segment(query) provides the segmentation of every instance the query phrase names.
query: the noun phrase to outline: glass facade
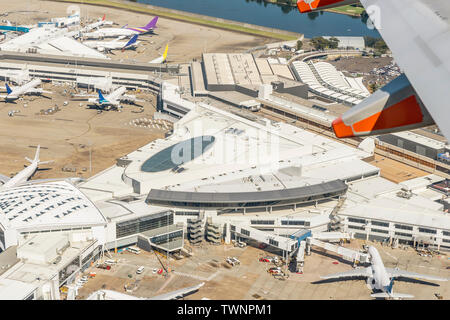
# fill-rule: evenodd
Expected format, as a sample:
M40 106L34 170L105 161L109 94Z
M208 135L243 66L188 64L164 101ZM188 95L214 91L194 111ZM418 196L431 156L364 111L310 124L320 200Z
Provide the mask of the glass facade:
M181 230L179 231L178 231L162 235L153 237L149 240L154 244L159 245L168 243L169 242L177 240L181 240L183 237L183 231Z
M157 153L143 163L141 170L145 172L158 172L170 169L177 169L178 166L188 162L200 156L209 149L211 148L215 140L214 136L199 136L181 142L171 146Z
M172 225L174 218L173 211L167 211L160 213L154 214L139 218L122 222L118 222L116 225L116 238L120 238L128 236L133 235L146 231L170 225Z

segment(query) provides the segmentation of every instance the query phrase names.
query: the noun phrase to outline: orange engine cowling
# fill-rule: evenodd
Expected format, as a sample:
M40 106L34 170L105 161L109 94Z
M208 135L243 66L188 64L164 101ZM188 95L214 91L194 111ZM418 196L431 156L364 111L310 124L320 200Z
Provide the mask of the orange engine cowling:
M298 0L297 2L297 6L300 12L303 13L311 12L311 11L324 9L336 7L349 4L353 4L357 2L356 0Z
M343 114L343 116L333 121L332 125L336 136L339 138L380 134L409 130L434 124L434 121L405 75L403 74L380 89L357 105Z

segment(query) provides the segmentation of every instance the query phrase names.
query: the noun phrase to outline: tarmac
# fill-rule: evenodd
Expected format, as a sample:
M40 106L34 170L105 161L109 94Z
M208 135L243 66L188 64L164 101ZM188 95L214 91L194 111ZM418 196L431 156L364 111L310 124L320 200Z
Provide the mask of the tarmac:
M183 63L196 59L200 59L203 52L242 52L248 49L269 43L279 41L272 39L213 28L159 17L154 35L143 35L138 37L141 42L136 50L126 50L122 52L116 49L113 54L107 55L113 60L134 60L144 62L148 62L162 55L166 45L169 44L167 63ZM94 22L105 14L107 20L117 23L116 27L127 25L137 27L146 25L154 16L132 12L124 12L124 10L89 5L35 0L27 0L25 5L22 1L2 3L2 12L8 12L8 16L2 18L18 24L30 24L42 21L48 21L53 17L63 17L68 15L68 7L76 5L81 9L81 17L83 21L86 17Z
M53 92L51 99L37 96L27 96L15 103L8 103L0 102L0 145L2 145L2 156L0 160L0 173L10 176L21 170L26 163L24 156L33 158L36 145L41 145L40 157L42 161L55 160L55 162L41 167L32 178L35 179L72 177L77 176L86 178L99 172L113 165L116 159L133 151L145 144L158 138L164 138L164 134L168 131L163 125L153 123L146 127L135 126L132 121L145 118L151 120L156 108L156 99L153 94L137 93L136 98L146 100L138 105L123 105L122 112L112 110L98 113L97 109L91 109L86 102L72 101L69 93L74 91L68 86L56 86L48 84L43 84L45 89ZM48 109L54 108L56 104L60 108L57 112L45 114ZM65 167L75 169L75 173L61 170ZM8 112L14 110L20 111L12 116L8 116ZM90 152L91 153L92 167L90 163ZM69 103L64 106L65 101Z
M231 300L370 300L371 291L363 278L346 281L324 281L319 276L352 270L350 263L331 253L313 250L311 256L306 256L303 275L287 271L288 278L284 280L277 280L266 271L275 265L270 263L260 262L258 258L269 255L262 250L254 247L237 248L231 245L213 245L205 243L200 247L193 247L193 256L179 260L171 258L169 262L163 257L163 261L171 270L166 277L156 273L161 267L154 253L142 251L137 255L125 251L111 255L119 262L109 271L91 267L86 272L94 271L98 274L79 290L79 299L86 297L91 293L102 288L124 292L124 285L137 282L137 288L130 294L139 297L151 297L204 282L205 284L200 290L183 298L187 300L200 300L201 298ZM377 247L386 267L397 267L404 270L450 278L450 265L448 256L443 254L432 257L423 257L410 247L393 249L376 243L368 243ZM437 300L436 294L440 294L444 299L448 299L450 292L450 282L428 282L416 280L401 281L397 280L394 285L394 292L414 294L414 299ZM365 241L355 239L343 246L360 250ZM236 257L241 261L240 265L232 267L225 262L227 255ZM136 271L139 266L145 266L143 274L137 276Z

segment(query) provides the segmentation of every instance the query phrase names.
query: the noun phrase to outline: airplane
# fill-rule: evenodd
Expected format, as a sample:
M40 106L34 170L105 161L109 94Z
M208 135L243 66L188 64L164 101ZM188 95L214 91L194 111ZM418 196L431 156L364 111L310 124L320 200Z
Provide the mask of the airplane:
M173 300L182 298L199 290L204 284L204 282L200 283L200 284L193 286L177 290L149 298L144 298L136 297L115 291L109 290L101 290L94 292L88 296L87 300Z
M154 17L147 25L143 27L131 28L124 27L120 28L106 28L97 30L93 32L83 34L83 38L91 39L93 38L95 39L109 37L118 37L120 36L131 37L137 34L145 34L149 32L152 32L155 27L156 29L156 24L159 16Z
M134 95L125 94L126 90L126 86L120 86L108 95L104 96L100 90L98 90L98 98L88 98L87 101L96 105L103 108L107 107L111 107L120 108L120 103L125 102L131 103L133 104L137 102L145 102L142 100L137 99ZM84 99L72 99L78 101L87 100L83 98ZM82 96L88 96L87 94Z
M83 44L91 48L96 49L101 52L111 52L111 50L116 50L121 49L122 51L126 49L135 49L140 42L141 41L137 41L138 35L139 34L135 34L128 42L122 41L118 41L124 38L124 36L122 36L118 38L111 41L105 42L96 41L90 42L83 42Z
M4 98L5 102L11 102L17 100L20 96L25 95L30 95L34 94L36 95L40 95L44 93L48 93L50 94L53 92L46 91L41 88L34 88L37 86L41 84L41 80L37 78L35 78L29 82L19 87L10 87L6 82L5 84L7 92L7 95L0 95L0 98Z
M164 63L167 57L168 49L168 44L167 44L164 52L163 55L149 62L150 63L159 64Z
M30 159L27 157L24 158L31 164L25 168L15 175L14 177L10 178L4 175L0 175L0 180L4 184L0 186L0 190L3 190L14 187L25 182L38 170L38 166L44 164L52 163L54 161L40 161L39 157L40 149L40 145L38 145L35 155L34 159Z
M104 20L106 19L106 15L105 13L101 19L99 18L97 22L92 23L83 28L84 33L85 32L89 31L93 29L99 29L100 26L107 25L111 25L114 23L111 21Z
M374 135L408 130L437 124L445 137L450 141L449 109L446 105L450 98L450 35L448 31L450 27L450 3L446 0L359 0L392 52L400 69L405 70L403 74L346 112L332 123L335 135L339 138ZM356 2L348 0L299 0L296 5L301 13L333 7Z
M381 291L381 292L370 294L374 298L391 298L395 299L406 298L413 298L413 295L393 292L393 287L394 279L399 277L408 278L416 278L433 281L448 281L448 279L435 276L419 274L417 273L401 270L397 268L393 269L385 267L378 251L375 247L369 245L368 252L371 258L371 266L364 268L358 268L350 271L323 276L320 277L323 279L334 279L354 277L367 277L367 283L371 286L373 290Z

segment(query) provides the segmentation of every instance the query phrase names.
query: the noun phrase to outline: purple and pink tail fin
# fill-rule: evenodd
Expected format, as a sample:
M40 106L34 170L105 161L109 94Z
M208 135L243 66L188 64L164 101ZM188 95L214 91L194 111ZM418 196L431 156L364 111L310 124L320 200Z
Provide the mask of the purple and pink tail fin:
M143 26L143 29L148 30L152 29L156 27L156 24L158 20L158 16L154 17L144 28Z

